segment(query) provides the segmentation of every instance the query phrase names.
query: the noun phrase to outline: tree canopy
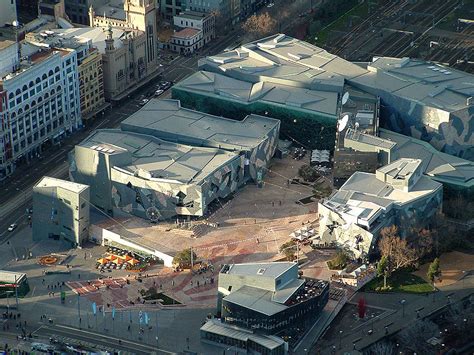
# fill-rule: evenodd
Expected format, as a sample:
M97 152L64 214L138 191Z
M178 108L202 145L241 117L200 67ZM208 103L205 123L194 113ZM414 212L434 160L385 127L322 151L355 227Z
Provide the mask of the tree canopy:
M276 21L270 16L268 12L263 13L258 15L253 15L248 18L245 22L242 27L247 33L251 37L257 38L269 35L274 32L275 32L276 28Z
M173 264L174 264L180 267L187 268L191 266L191 248L186 248L188 249L184 249L176 254L176 255L173 259ZM196 253L192 250L193 259L194 263L196 261L197 257Z
M281 245L279 251L281 252L280 253L284 254L287 260L289 261L293 261L295 258L295 254L297 251L296 241L292 240L289 241Z

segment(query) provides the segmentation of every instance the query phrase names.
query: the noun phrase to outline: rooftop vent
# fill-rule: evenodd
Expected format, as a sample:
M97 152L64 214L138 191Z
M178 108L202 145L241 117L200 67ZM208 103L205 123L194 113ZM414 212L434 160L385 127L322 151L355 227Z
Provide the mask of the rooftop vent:
M281 42L285 37L285 35L283 34L279 34L278 36L274 38L274 42L277 43Z
M260 268L257 272L258 275L263 275L266 270L265 268Z

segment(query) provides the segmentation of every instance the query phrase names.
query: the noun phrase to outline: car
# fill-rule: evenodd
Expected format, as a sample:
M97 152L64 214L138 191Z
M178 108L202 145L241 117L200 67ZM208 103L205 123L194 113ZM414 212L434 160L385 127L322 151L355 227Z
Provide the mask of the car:
M158 86L158 88L164 91L170 88L172 84L172 83L168 81L163 81L165 82L160 82Z
M273 3L269 3L267 6L267 8L272 8L275 4L272 2Z
M8 231L10 232L14 231L17 227L17 224L14 223L12 224L8 227Z
M139 102L140 107L141 106L142 106L146 105L149 101L149 99L145 99L147 98L143 99Z
M160 89L159 89L155 91L154 95L157 96L161 96L159 95L163 94L164 90Z

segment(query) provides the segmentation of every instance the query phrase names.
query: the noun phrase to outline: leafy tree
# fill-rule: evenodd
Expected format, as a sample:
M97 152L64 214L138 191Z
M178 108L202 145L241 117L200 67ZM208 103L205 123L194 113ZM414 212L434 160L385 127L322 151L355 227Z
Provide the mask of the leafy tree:
M303 165L299 168L298 173L305 181L311 182L314 182L319 176L318 172L310 166L308 165Z
M173 264L183 268L189 268L191 265L191 248L187 248L177 253L173 259ZM194 262L196 261L197 257L196 253L192 250L192 257Z
M439 258L435 258L431 264L429 266L427 273L427 277L433 285L433 288L435 288L434 283L436 278L439 278L441 275L440 263Z
M253 15L248 18L242 26L242 27L247 33L247 34L255 39L261 37L267 36L276 31L276 21L272 18L268 12L266 12L259 15Z
M386 256L389 262L389 267L391 271L401 268L415 266L419 259L420 255L418 251L410 245L406 239L403 239L398 236L398 228L392 225L392 226L383 228L381 231L381 237L378 245L380 250L381 256Z
M281 254L282 253L283 253L288 261L293 261L295 258L295 254L297 251L296 241L295 240L291 240L281 245L279 250Z

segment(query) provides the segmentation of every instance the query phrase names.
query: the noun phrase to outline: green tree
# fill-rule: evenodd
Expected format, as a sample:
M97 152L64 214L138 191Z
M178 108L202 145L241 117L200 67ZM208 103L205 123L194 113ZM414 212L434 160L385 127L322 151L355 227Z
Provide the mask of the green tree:
M311 182L314 182L319 176L318 172L310 166L308 165L303 165L299 168L298 173L305 181Z
M191 267L191 248L187 248L177 253L173 259L173 264L183 268L187 268ZM192 251L192 258L193 262L195 262L197 258L196 252Z
M295 258L295 254L297 251L296 241L292 240L289 241L281 245L279 251L281 252L280 253L284 254L287 260L289 261L293 261Z
M435 287L435 279L440 277L441 275L440 263L439 258L435 258L431 264L429 266L427 273L427 278L429 279L433 286L433 290Z

